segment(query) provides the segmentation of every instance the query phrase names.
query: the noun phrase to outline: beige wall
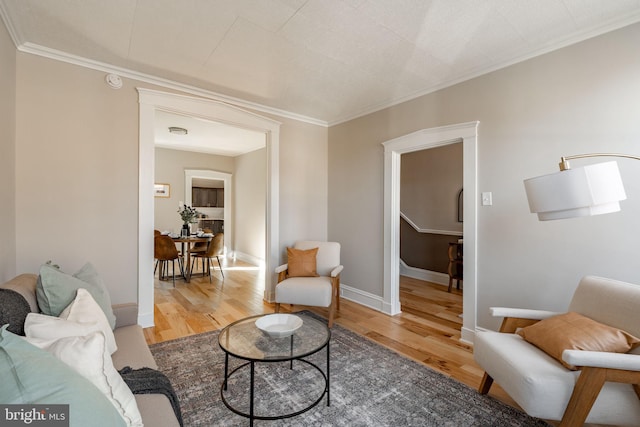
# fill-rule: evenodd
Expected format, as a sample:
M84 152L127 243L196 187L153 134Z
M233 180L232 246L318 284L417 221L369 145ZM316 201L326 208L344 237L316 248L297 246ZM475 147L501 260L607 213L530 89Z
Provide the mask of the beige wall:
M448 284L448 273L449 260L448 255L449 243L456 243L460 238L459 236L424 233L419 233L403 219L400 219L400 258L402 262L408 266L427 271L423 272L408 271L406 274L410 275L437 283ZM432 272L446 274L447 276L434 276L430 274Z
M286 260L286 246L291 246L297 240L327 240L327 218L329 205L337 202L333 200L328 201L327 193L328 180L327 176L328 164L328 151L327 147L328 129L323 127L309 125L304 123L280 119L284 123L281 129L280 164L280 242L283 249L282 259Z
M138 96L136 86L163 90L146 83L125 79L123 89L113 90L104 83L104 73L28 54L17 53L16 146L16 210L21 213L16 219L16 273L35 272L44 261L53 260L72 273L86 261L92 261L104 278L115 303L137 300L138 249ZM327 129L289 119L275 118L282 122L280 133L280 235L276 236L282 248L299 236L327 237ZM8 270L3 270L2 275L13 274Z
M182 223L177 212L179 201L186 201L185 188L185 169L207 170L232 174L233 180L232 209L234 233L232 242L225 239L228 248L240 253L247 261L254 262L265 261L266 183L266 149L257 150L241 156L233 157L157 148L155 152L155 182L171 184L171 198L155 198L155 228L164 231L172 231L179 232Z
M456 143L440 147L403 154L401 160L401 184L400 209L418 228L445 231L462 232L462 223L457 221L457 196L463 185L462 160L462 143Z
M555 171L560 156L585 152L623 152L640 154L639 94L640 90L640 25L635 25L545 55L364 117L329 128L329 238L343 243L343 284L382 296L383 278L383 157L382 142L420 129L479 120L478 147L478 192L493 191L493 206L478 207L478 267L477 271L478 321L480 326L495 327L499 324L488 316L488 306L518 306L559 310L565 308L579 278L587 273L640 283L640 272L637 268L637 255L640 251L640 241L636 234L640 209L640 163L628 160L618 161L630 200L623 202L623 211L617 214L555 222L539 222L529 213L522 182L526 178ZM590 163L575 161L574 166Z
M16 208L19 213L16 220L18 272L36 272L42 263L52 260L68 272L73 272L90 260L103 276L115 302L136 300L137 291L137 222L138 116L137 93L132 82L126 80L122 90L113 90L104 83L104 74L27 54L18 53L17 80Z
M163 231L172 231L179 232L183 222L177 212L179 202L186 202L185 189L185 169L208 170L233 174L235 166L234 157L215 155L184 151L156 148L155 153L155 183L169 183L171 187L170 198L154 198L155 211L154 228Z
M15 275L16 264L15 201L15 131L16 71L16 56L15 47L4 26L0 24L0 129L2 129L0 140L0 200L0 233L3 237L0 241L0 281L8 280Z
M400 259L408 266L434 272L447 273L448 261L448 248L450 242L457 242L462 231L462 222L458 222L458 195L463 186L463 160L462 143L455 143L434 148L403 154L401 158L400 199L400 210L413 225L403 219L400 224Z
M234 177L234 241L234 249L238 255L249 261L257 262L265 260L266 192L266 165L266 148L236 157L236 167Z

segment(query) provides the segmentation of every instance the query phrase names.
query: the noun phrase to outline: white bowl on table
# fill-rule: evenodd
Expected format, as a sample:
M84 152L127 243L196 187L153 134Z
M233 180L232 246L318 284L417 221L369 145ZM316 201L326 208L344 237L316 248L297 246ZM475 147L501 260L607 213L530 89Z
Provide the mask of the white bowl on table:
M296 330L302 326L303 322L301 318L295 315L289 314L282 314L278 313L263 316L256 320L255 323L256 327L262 331L270 337L279 338L291 336Z

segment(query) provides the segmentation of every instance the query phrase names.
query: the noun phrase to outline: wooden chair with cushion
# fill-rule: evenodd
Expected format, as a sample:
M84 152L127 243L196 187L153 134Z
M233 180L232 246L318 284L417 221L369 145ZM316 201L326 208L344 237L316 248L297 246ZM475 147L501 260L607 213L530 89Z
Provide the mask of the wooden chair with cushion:
M195 254L203 254L206 252L210 242L196 242L188 249L191 254L191 256L195 256ZM203 233L213 234L212 230L208 228L203 228ZM203 263L203 267L204 269L204 265Z
M494 380L530 415L547 420L559 420L562 427L581 426L585 423L632 426L640 426L640 346L640 286L588 275L581 280L565 313L536 310L494 307L490 310L494 316L504 317L500 332L477 330L474 345L474 359L486 371L478 392L487 394Z
M456 280L456 289L460 289L460 282L463 281L463 245L460 243L449 243L448 252L448 260L449 258L448 269L449 280L448 287L448 292L451 292L453 283L453 280Z
M211 284L212 278L211 280L212 259L215 257L218 263L223 281L224 279L224 274L219 257L224 254L224 233L217 233L209 243L206 252L198 252L193 254L192 270L197 258L201 258L203 262L203 274L207 272ZM206 261L206 270L205 267L205 259Z
M158 267L159 261L158 263L157 257L156 259L154 254L155 267L154 268L154 277L155 275ZM154 237L161 235L161 233L159 230L155 229L154 230Z
M158 266L160 266L159 275L159 279L161 280L168 275L168 261L172 262L173 284L175 288L175 261L178 260L179 267L182 275L184 275L182 262L182 258L175 245L174 241L169 236L161 235L156 235L154 238L154 257L156 260L156 270Z
M278 267L275 271L278 275L278 282L275 289L275 311L280 312L280 303L314 306L329 307L329 315L328 326L332 327L336 310L339 310L340 274L344 267L340 263L340 244L336 242L308 241L297 241L292 249L287 247L288 263Z

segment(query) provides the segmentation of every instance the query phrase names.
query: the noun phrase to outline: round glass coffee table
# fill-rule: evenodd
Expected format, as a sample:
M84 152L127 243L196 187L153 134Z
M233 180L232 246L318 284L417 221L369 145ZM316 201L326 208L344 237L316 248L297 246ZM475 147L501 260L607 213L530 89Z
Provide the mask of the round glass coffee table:
M331 334L326 322L302 313L294 314L302 320L302 325L290 336L276 338L268 335L256 326L256 321L266 315L253 316L234 322L223 329L218 336L219 345L225 354L225 369L224 378L221 388L221 399L230 410L237 414L250 419L251 426L254 419L269 420L288 418L304 413L317 405L327 395L327 406L330 406L330 349L329 345ZM308 405L288 413L275 415L255 414L256 363L267 363L269 362L289 362L289 369L293 376L307 375L309 370L319 372L321 378L320 383L323 388L319 396ZM228 394L232 392L228 386L236 376L244 374L249 370L249 389L233 390L233 393L249 393L248 399L249 413L239 410ZM322 370L317 364L304 359L326 348L326 371ZM246 361L229 372L229 356ZM269 396L271 390L260 390L262 395ZM294 361L304 362L297 364L294 372Z

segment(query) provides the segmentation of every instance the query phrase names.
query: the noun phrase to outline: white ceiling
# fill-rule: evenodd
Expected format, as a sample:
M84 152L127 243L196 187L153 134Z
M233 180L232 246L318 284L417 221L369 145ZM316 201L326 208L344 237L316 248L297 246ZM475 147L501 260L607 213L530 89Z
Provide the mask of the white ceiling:
M266 138L264 133L239 128L199 118L184 116L162 111L156 111L155 130L155 143L157 147L186 151L191 151L233 157L260 149L266 146ZM184 135L171 134L168 127L180 127L186 129L188 133Z
M76 62L82 59L171 81L329 124L334 124L412 98L584 39L640 21L640 0L107 0L0 0L0 13L18 48L28 52L73 57Z

